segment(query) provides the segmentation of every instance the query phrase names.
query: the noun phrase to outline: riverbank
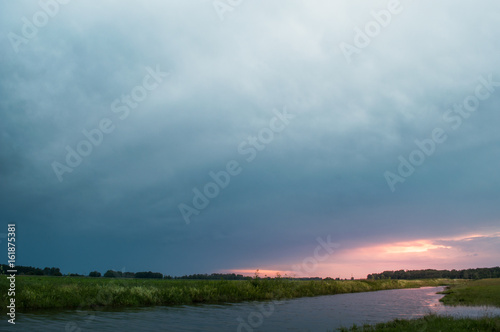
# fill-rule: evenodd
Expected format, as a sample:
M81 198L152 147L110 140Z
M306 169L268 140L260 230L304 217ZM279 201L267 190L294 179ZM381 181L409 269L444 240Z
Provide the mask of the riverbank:
M286 299L313 296L407 288L447 285L462 282L448 279L402 280L355 280L351 281L323 280L304 281L283 278L240 280L229 281L225 280L171 280L96 278L61 277L17 276L16 307L19 311L27 310L50 309L76 309L114 307L150 306L159 305L184 305L206 303L224 303L259 300ZM2 294L1 305L7 306L7 295L8 284L6 278L0 278L0 290Z
M471 306L488 305L500 307L500 278L494 279L468 280L465 283L450 285L446 290L441 293L446 295L439 301L446 305L469 305Z
M436 331L500 331L500 317L484 317L479 319L465 318L456 318L433 315L429 315L419 319L405 320L396 319L390 322L377 324L372 326L366 325L360 327L354 326L350 328L341 329L341 331L363 331L367 332L376 331ZM500 278L495 279L465 280L459 283L450 284L446 290L441 293L446 295L440 301L447 305L482 306L493 306L500 307Z
M354 326L350 328L343 328L339 330L343 332L399 332L403 331L408 332L434 331L447 332L454 332L461 331L465 332L476 331L500 331L500 317L487 317L478 319L460 318L462 319L433 315L428 315L420 319L404 320L397 319L393 321L385 323L381 323L374 325Z

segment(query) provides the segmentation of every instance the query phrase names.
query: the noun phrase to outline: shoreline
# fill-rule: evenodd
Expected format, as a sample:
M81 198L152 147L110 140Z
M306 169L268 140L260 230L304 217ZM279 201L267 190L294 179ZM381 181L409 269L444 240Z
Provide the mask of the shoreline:
M390 331L409 331L407 332L428 330L433 331L469 331L472 329L479 331L500 331L500 316L496 316L475 318L455 318L444 315L430 314L422 318L414 319L396 319L385 323L381 323L373 325L354 326L347 328L341 328L340 331L346 332L363 331L367 332ZM439 301L446 306L459 306L478 307L483 306L496 308L500 308L500 278L493 279L464 280L464 282L446 286L445 290L438 294L445 294Z
M180 305L237 303L248 301L255 301L278 300L327 295L395 289L444 286L461 282L460 280L444 279L400 280L317 280L307 281L282 278L241 280L171 280L59 277L18 276L19 289L16 293L16 308L22 312L32 312L49 309L61 310L140 307ZM0 287L5 288L4 282L0 282ZM1 299L4 306L5 299Z

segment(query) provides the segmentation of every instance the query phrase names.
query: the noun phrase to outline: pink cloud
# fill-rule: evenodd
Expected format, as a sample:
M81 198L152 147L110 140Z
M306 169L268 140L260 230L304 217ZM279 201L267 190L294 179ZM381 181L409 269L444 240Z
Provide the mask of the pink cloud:
M311 271L302 273L298 275L291 269L291 265L278 264L261 267L261 275L275 276L278 271L282 275L302 277L332 277L349 278L353 276L357 278L365 278L368 274L381 272L385 270L441 269L460 269L498 266L500 255L500 232L494 232L489 234L468 234L447 238L420 239L402 242L393 242L351 249L337 250L327 260L317 263ZM226 272L240 273L246 275L253 275L258 266L250 269L228 270ZM300 265L304 258L300 258L294 265Z

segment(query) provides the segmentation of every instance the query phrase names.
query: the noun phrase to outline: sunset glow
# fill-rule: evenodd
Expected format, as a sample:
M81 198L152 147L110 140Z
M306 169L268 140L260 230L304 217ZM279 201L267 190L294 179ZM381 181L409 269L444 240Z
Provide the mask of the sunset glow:
M449 249L452 247L439 245L435 245L425 241L417 241L412 243L404 243L392 245L382 248L389 254L412 253L426 252L430 250L435 249L444 248Z
M486 266L495 266L499 264L496 260L498 250L500 250L500 232L486 233L467 234L446 238L425 239L403 242L392 242L370 246L346 249L339 248L329 259L316 264L311 272L294 270L291 266L297 267L302 264L300 260L288 266L282 264L262 267L259 271L259 276L274 276L278 273L283 276L310 277L332 277L349 278L353 276L357 278L366 278L367 274L382 272L386 270L398 270L403 269L407 270L431 268L436 269L455 269ZM255 272L259 267L243 269L225 270L223 272L242 274L248 276L254 276ZM481 253L474 252L481 249Z

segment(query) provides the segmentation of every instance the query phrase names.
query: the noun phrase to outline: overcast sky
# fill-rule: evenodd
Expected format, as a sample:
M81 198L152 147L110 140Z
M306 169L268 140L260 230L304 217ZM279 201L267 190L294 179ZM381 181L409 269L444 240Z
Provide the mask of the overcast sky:
M17 265L58 266L64 273L87 273L93 270L152 271L173 275L235 271L249 273L257 269L306 276L359 277L389 269L490 267L499 265L500 239L500 66L500 3L496 1L325 1L240 1L182 0L135 2L129 1L44 1L3 1L0 7L1 50L0 78L0 233L7 233L7 223L17 224Z

